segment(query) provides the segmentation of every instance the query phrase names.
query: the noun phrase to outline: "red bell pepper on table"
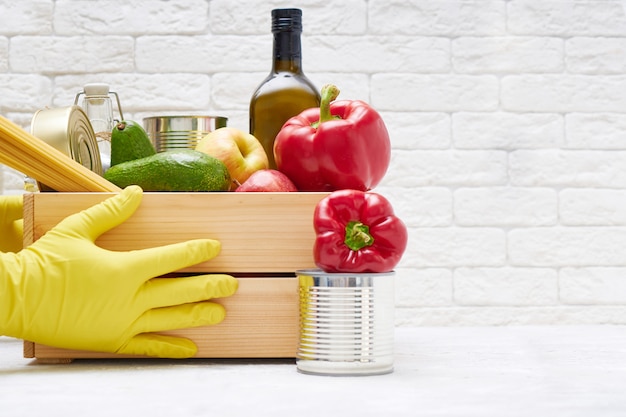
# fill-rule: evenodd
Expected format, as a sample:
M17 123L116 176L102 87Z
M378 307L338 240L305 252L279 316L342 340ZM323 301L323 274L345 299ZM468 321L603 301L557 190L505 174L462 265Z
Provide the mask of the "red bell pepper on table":
M316 235L314 246L314 261L319 268L328 273L343 272L365 273L370 272L374 273L389 272L398 264L407 246L408 234L406 226L395 214L390 202L380 194L347 189L333 192L319 202L314 210L314 227Z
M300 191L331 191L343 189L352 189L364 191L372 189L382 180L390 163L391 147L389 136L385 125L379 114L365 102L357 100L346 100L334 101L340 92L335 85L325 85L321 91L321 108L310 108L291 118L285 123L275 139L274 154L278 170L287 175Z

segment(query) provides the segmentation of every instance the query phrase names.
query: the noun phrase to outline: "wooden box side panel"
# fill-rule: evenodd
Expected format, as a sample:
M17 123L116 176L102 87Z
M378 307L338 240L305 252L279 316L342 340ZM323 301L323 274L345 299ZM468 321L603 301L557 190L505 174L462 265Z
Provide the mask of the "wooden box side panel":
M239 290L231 297L214 300L225 306L227 312L224 321L217 325L177 330L163 333L189 338L194 341L198 347L197 358L293 358L297 350L299 325L298 289L297 278L239 278ZM61 362L65 359L98 358L118 358L126 356L107 353L61 349L26 341L24 345L24 356Z
M316 205L327 193L228 193L145 193L141 205L133 216L121 225L102 235L97 241L101 247L112 250L132 250L174 243L196 238L209 238L219 240L222 246L221 253L214 259L185 269L180 272L274 273L292 273L298 269L314 267L312 252L314 239L313 214ZM81 211L111 196L111 193L38 193L27 196L25 203L25 242L29 243L37 239L68 215Z

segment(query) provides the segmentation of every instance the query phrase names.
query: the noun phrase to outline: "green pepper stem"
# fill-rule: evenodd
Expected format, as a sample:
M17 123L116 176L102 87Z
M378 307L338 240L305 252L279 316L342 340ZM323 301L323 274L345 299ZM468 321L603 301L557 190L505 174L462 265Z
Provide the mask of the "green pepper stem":
M369 230L369 226L357 221L351 221L346 225L345 232L345 238L344 242L351 250L356 251L360 250L364 247L373 245L374 241L374 237L370 234Z
M319 123L334 119L333 115L331 114L330 107L330 103L338 97L340 91L335 85L331 84L327 84L322 87L321 91L320 114L320 118Z

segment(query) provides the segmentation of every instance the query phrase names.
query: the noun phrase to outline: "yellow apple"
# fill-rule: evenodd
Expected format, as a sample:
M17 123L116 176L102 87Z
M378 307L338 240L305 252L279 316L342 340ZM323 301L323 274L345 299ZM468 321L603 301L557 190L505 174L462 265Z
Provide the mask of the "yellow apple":
M257 138L253 135L232 127L223 127L209 133L199 140L196 145L195 150L202 152L221 160L226 166L233 181L231 189L235 189L237 184L242 184L249 178L251 174L259 170L269 168L269 163L267 155L262 145Z

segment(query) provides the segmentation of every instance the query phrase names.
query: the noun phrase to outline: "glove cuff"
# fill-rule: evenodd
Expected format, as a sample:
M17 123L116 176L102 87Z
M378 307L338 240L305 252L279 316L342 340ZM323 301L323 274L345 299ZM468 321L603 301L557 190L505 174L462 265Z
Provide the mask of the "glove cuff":
M23 295L20 290L23 277L23 267L18 254L10 253L0 253L0 335L19 338L23 338L24 328L24 304Z
M9 224L2 226L0 224L0 235L3 237L0 241L0 252L19 252L23 247L23 220L19 219L11 222Z

